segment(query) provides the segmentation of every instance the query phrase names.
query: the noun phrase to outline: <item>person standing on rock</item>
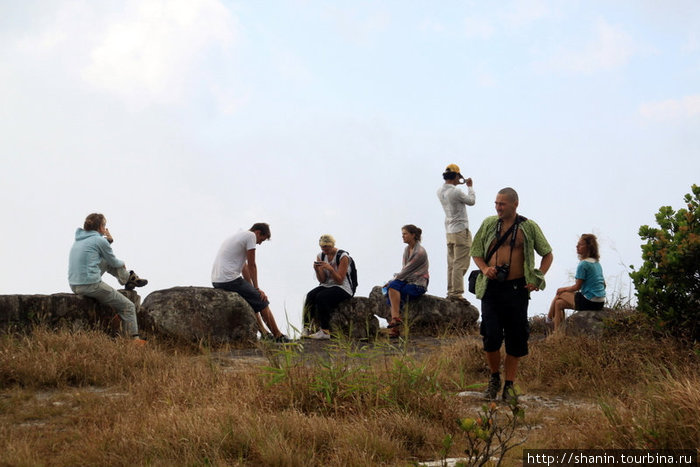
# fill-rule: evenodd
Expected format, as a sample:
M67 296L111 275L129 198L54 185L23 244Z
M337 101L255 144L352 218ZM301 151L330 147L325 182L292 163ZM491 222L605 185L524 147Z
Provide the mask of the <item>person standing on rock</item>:
M472 237L469 227L466 205L473 206L475 202L475 194L471 178L464 179L460 172L460 168L455 164L449 164L443 174L444 184L437 190L437 196L441 203L445 214L445 224L447 244L447 298L459 301L467 301L463 296L464 290L464 276L469 267L470 261L470 250L472 243ZM456 187L464 183L467 187L467 193Z
M114 276L128 290L144 286L149 282L145 279L141 278L132 271L127 270L124 261L116 258L111 247L113 239L107 227L104 215L97 213L92 213L86 217L83 228L77 228L75 235L75 241L70 251L68 278L71 290L78 295L94 298L100 303L114 308L121 319L127 336L133 338L135 343L141 345L145 344L145 340L140 339L135 306L129 299L102 281L102 275L107 272Z
M218 252L213 265L211 277L213 287L219 289L237 293L253 308L263 338L268 334L260 322L260 316L271 332L274 340L281 343L289 342L288 338L278 329L273 315L269 307L269 302L265 293L259 288L256 259L256 246L271 238L270 226L265 223L256 223L247 231L240 231L224 241Z
M485 396L489 400L496 399L501 386L500 371L501 358L500 349L505 338L506 355L504 365L505 377L502 399L510 403L517 403L517 397L514 385L519 359L528 354L529 324L527 314L530 291L544 290L545 284L544 276L551 266L553 259L552 249L538 225L533 221L517 214L519 201L517 192L511 188L504 188L497 193L495 204L497 215L486 218L475 235L472 250L473 260L481 272L476 282L476 297L482 301L481 333L487 361L491 374ZM534 267L534 254L535 250L541 257L539 270ZM484 258L489 258L488 265Z

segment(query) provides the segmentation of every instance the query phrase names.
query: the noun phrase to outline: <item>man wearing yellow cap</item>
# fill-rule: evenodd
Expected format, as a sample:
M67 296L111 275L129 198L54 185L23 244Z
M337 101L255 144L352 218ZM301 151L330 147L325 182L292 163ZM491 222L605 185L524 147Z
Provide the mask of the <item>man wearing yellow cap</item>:
M464 179L460 172L460 168L455 164L449 164L443 174L444 184L438 189L437 194L445 213L445 222L447 245L447 261L448 265L447 278L447 298L460 301L465 301L464 295L464 276L469 267L470 261L470 251L472 240L466 209L466 205L473 206L475 202L475 193L473 189L471 178ZM467 193L456 187L461 184L467 184Z

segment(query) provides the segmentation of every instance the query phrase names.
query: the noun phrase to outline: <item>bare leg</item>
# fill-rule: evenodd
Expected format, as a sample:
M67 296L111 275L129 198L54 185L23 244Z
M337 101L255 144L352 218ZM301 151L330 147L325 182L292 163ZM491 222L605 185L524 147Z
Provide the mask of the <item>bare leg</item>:
M574 309L574 294L570 292L565 292L556 296L552 304L553 312L554 329L555 333L563 328L565 317L565 309Z
M491 373L496 373L500 371L501 356L500 351L486 352L486 357Z
M505 381L514 381L518 366L519 358L506 354L505 363L504 365L505 369Z
M281 331L277 327L274 317L271 312L269 305L259 313L262 319L267 326L275 337L278 337L282 335Z
M400 293L397 289L390 288L388 291L389 298L391 306L391 318L400 319L400 302L401 298Z
M268 332L264 325L263 321L260 315L260 313L255 313L256 319L256 323L258 327L258 329L262 336L263 336L269 333Z

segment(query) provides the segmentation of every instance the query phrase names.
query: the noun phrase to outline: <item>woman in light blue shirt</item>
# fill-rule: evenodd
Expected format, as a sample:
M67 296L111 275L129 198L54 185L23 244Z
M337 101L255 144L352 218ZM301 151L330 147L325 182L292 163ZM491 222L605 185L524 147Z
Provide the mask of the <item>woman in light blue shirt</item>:
M592 234L582 234L576 246L576 250L581 263L577 267L575 278L576 282L573 286L559 288L551 304L547 320L554 323L554 332L558 330L564 321L565 317L564 309L585 310L601 310L605 302L605 282L601 266L599 262L599 250L596 236Z

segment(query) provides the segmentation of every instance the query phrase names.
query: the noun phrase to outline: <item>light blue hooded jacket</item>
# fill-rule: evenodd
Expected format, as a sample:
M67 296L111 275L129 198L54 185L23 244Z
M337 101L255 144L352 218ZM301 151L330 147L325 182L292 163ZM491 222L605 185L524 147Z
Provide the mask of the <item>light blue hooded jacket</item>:
M125 263L117 258L114 254L110 244L98 231L86 231L81 228L77 228L75 235L75 242L71 249L69 257L69 266L68 279L70 285L83 285L99 283L103 272L100 266L103 261L108 265L116 268L123 267Z

